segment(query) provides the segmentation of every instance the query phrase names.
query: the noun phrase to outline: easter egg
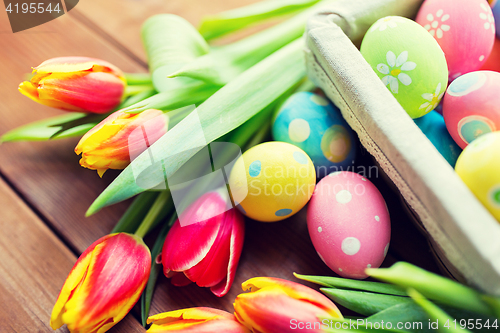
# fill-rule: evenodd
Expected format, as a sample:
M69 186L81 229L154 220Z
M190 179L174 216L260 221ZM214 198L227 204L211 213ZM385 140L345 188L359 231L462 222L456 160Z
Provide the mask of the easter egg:
M361 279L366 277L365 268L378 268L382 263L388 251L391 231L389 213L383 197L376 187L367 178L352 172L343 171L333 173L323 178L317 185L308 207L307 216L308 230L313 244L318 254L325 264L338 274L344 277Z
M443 114L446 125L449 132L455 141L461 148L465 148L468 144L481 135L489 132L498 131L500 127L500 73L491 71L476 71L461 76L453 81L450 85L444 98L443 109Z
M291 144L282 142L266 142L253 147L240 156L234 165L229 178L229 184L234 202L243 214L258 221L269 222L282 220L293 215L303 208L309 200L314 190L316 179L315 169L311 160L303 150Z
M481 70L488 70L500 72L500 39L496 38L493 48L492 52L487 60L481 68ZM500 27L500 24L496 25ZM499 18L499 23L500 21L500 16Z
M475 140L464 149L458 160L455 168L456 172L473 193L500 223L500 132L493 132L484 135Z
M495 37L495 24L491 8L485 0L428 0L423 3L417 15L416 21L424 27L437 41L445 54L448 66L450 81L463 74L479 69L488 57L492 49Z
M379 20L370 27L362 42L361 53L382 81L389 89L411 118L418 118L433 110L439 103L446 89L448 81L448 75L447 66L444 54L435 39L421 26L415 22L406 18L394 16L390 16Z
M316 94L309 92L299 92L289 97L279 110L273 125L272 132L275 140L291 143L304 150L314 163L316 170L317 177L321 178L332 172L341 170L353 164L356 153L356 141L354 133L342 117L339 109L326 99Z
M454 167L458 158L462 151L462 150L455 142L447 130L443 116L436 111L432 111L423 117L414 120L416 124L450 165Z
M496 1L493 5L492 10L496 24L496 33L499 38L500 38L500 1Z

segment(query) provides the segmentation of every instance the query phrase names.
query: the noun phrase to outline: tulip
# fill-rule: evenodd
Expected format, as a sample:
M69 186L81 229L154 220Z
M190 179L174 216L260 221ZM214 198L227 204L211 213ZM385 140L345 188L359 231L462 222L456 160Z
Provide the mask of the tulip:
M118 233L105 236L93 243L79 258L72 269L62 288L52 312L50 324L54 331L66 323L70 332L87 333L102 333L107 331L124 317L131 309L137 301L146 285L150 273L151 261L151 253L140 237L123 233Z
M250 289L250 292L238 295L234 304L236 318L248 328L254 332L269 333L282 333L299 331L320 332L326 328L322 321L325 318L343 318L336 305L323 295L316 291L300 284L277 278L256 277L246 281L242 285L244 291Z
M47 60L33 69L34 75L30 81L25 81L20 84L18 89L24 95L41 104L69 111L76 111L96 113L100 114L111 111L120 104L126 85L126 81L122 72L110 63L102 60L84 57L60 57Z
M121 111L117 111L110 115L93 128L82 137L75 149L76 155L83 154L79 164L83 167L98 171L99 176L102 176L107 169L123 169L130 164L131 161L167 132L168 122L168 118L162 111L154 109L150 109L139 113L128 113Z
M229 201L228 196L221 191L213 191L205 194L187 208L173 225L166 238L162 253L162 262L165 276L172 278L172 283L177 286L182 286L194 282L201 287L210 287L212 292L217 296L221 297L227 293L232 285L243 245L244 237L244 219L240 212L233 208L226 211Z
M146 332L153 333L167 332L190 333L218 333L222 332L227 333L249 333L246 327L239 323L232 314L224 311L208 308L200 307L198 308L192 308L162 313L149 317L147 322L153 324Z

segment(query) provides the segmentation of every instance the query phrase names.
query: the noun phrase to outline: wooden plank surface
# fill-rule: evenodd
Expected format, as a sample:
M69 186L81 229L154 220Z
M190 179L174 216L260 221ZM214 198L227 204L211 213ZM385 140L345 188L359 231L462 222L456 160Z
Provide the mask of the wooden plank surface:
M43 214L60 235L80 253L96 239L110 231L125 209L123 204L91 218L85 218L84 214L89 205L114 177L117 173L109 172L102 181L94 171L81 168L78 164L79 157L73 152L77 139L47 142L9 143L0 146L0 171L39 212ZM78 21L67 15L36 28L14 34L10 33L6 13L2 12L0 16L0 30L2 34L0 41L0 72L2 76L0 83L1 100L0 105L1 122L0 130L2 134L11 129L29 122L64 113L60 111L38 104L23 96L17 91L17 87L31 68L52 57L78 55L101 58L109 61L128 72L145 71L142 67Z
M259 0L212 0L208 1L204 0L149 0L142 2L135 0L110 0L102 1L90 0L80 1L74 13L70 13L90 26L100 31L128 49L132 54L142 61L146 62L146 55L143 49L140 37L140 28L145 20L149 17L156 14L169 13L178 15L184 18L196 27L203 16L216 14L220 12L257 2Z
M167 12L179 14L196 25L201 16L250 3L256 0L240 0L234 1L174 0L170 1L154 0L139 2L135 0L84 0L71 13L44 25L25 32L11 34L6 15L0 13L0 72L2 76L0 83L0 134L21 124L63 113L34 103L17 92L17 86L29 70L46 59L57 56L74 55L91 56L108 60L128 72L145 71L145 57L140 41L139 33L142 22L154 13ZM84 213L88 206L115 176L118 172L107 172L101 180L95 172L78 167L78 158L73 152L77 139L47 142L2 144L0 148L0 174L15 188L20 199L24 200L56 233L52 236L46 227L43 232L54 241L58 236L77 255L95 240L109 232L126 207L127 203L112 206L90 218L85 218ZM229 294L221 299L213 296L208 289L199 288L194 285L182 288L174 288L166 278L161 277L153 301L151 314L193 306L211 306L231 311L234 298L240 291L241 282L255 276L272 276L293 279L292 272L332 275L332 273L318 257L308 237L305 221L305 210L290 220L271 224L248 221L245 245L234 285ZM410 222L404 213L398 198L387 187L382 190L390 207L393 224L393 240L389 256L383 265L388 266L398 259L417 263L431 270L437 270L425 239ZM63 253L55 256L70 256L61 277L41 282L39 288L44 288L47 283L58 292L75 258L60 242L55 246L44 243L39 246ZM55 295L52 300L45 302L38 311L49 315ZM0 271L0 278L0 295L6 288L1 281L10 272ZM0 313L0 323L14 321ZM43 332L48 322L39 322L39 330ZM32 227L22 219L20 228ZM381 178L376 180L378 186L385 186ZM15 284L11 292L23 287ZM48 258L46 267L54 264ZM366 156L363 163L371 163Z
M49 325L52 308L68 273L76 260L75 256L7 185L4 181L0 179L0 201L2 209L0 224L0 332L4 333L17 332L53 332ZM143 328L130 314L111 331L114 332L144 332ZM67 328L61 328L58 332L67 332Z

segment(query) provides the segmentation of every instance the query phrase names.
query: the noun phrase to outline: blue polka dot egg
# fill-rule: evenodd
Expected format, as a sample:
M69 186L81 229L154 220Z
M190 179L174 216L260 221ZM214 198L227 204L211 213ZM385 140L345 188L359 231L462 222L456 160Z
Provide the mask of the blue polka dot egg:
M315 166L318 178L322 178L331 172L340 171L353 164L356 153L355 135L343 118L338 108L321 96L310 92L300 92L291 96L280 109L274 122L272 132L275 140L290 143L304 150L311 158Z
M230 175L229 184L234 202L243 214L258 221L271 222L282 220L293 215L303 208L312 196L315 187L316 175L314 166L311 160L303 150L293 145L282 142L268 142L257 145L245 152L235 163Z

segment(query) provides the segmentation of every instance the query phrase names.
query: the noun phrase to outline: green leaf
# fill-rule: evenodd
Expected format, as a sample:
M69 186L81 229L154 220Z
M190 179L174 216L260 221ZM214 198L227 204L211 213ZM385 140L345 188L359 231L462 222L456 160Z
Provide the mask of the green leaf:
M168 111L195 104L197 105L204 101L216 92L221 87L212 85L199 81L194 81L192 82L184 82L186 84L174 86L164 91L138 102L123 109L124 112L137 113L149 109L156 109Z
M0 142L31 141L44 141L52 139L59 139L82 136L86 133L101 121L106 118L109 114L95 114L72 112L24 125L14 129L6 133L0 138ZM147 90L139 93L126 99L117 109L129 106L151 96L155 90Z
M148 85L152 84L151 75L148 73L124 73L125 78L127 83L127 85Z
M170 219L169 222L164 225L158 235L154 245L151 251L152 259L152 264L149 278L145 289L141 296L140 302L141 306L141 317L143 326L146 326L153 294L159 273L160 273L162 265L157 263L156 264L156 259L161 252L164 243L169 230L177 218L177 215L174 213Z
M303 35L307 19L320 8L324 7L326 2L322 2L282 23L236 42L217 48L205 55L198 58L171 75L169 77L188 77L201 80L212 83L216 85L223 85L231 81L241 73L280 48Z
M162 161L164 176L169 177L196 153L209 143L236 128L275 101L304 78L306 74L302 51L305 43L302 38L291 43L248 70L222 88L202 104L198 108L169 131L146 151L138 157L125 169L121 173L95 201L88 210L87 215L91 215L106 206L129 198L146 190L136 184L136 175L143 175L152 182L157 182L157 175L151 172L144 172L156 161ZM155 157L153 162L150 156Z
M406 329L403 325L402 329L407 332L433 332L428 327L428 316L420 307L413 302L408 302L395 305L379 312L365 319L365 322L369 328L374 326L372 324L385 322L386 324L390 322L393 328L397 328L398 323L408 324ZM367 323L372 323L371 326Z
M459 332L468 333L472 332L467 329L457 328L452 324L453 320L449 315L437 306L430 301L425 298L424 296L411 287L408 291L409 296L413 299L413 301L421 307L427 314L433 322L437 322L438 326L438 331L442 333L450 332L452 333ZM449 325L447 327L443 326L447 324Z
M171 14L160 14L151 17L143 23L141 34L144 46L147 54L149 67L152 74L152 82L156 89L161 92L173 86L193 81L185 78L179 79L175 79L167 78L167 76L198 57L209 52L209 47L205 40L193 26L187 21L181 17Z
M406 292L403 288L396 286L388 284L376 282L364 281L349 279L333 277L316 276L312 276L302 275L294 273L295 277L302 280L314 283L327 287L331 287L343 289L347 289L360 290L384 294L403 296L407 296Z
M137 196L124 214L115 226L111 233L125 232L126 233L135 233L141 222L145 217L154 201L158 197L159 193L151 191L147 191Z
M324 293L335 302L351 310L363 315L369 316L398 304L412 303L411 299L407 297L389 295L365 292L356 291L331 288L321 288L321 291Z
M207 40L213 39L235 31L241 29L254 23L278 16L294 13L297 11L312 6L320 0L267 0L246 6L222 12L216 15L204 17L198 30L203 36Z
M484 302L480 293L473 289L457 282L427 271L411 264L404 262L399 262L388 268L370 269L366 269L367 274L377 279L395 284L405 288L412 288L428 298L443 304L488 315L493 315L494 311Z
M66 114L46 119L21 126L6 133L1 137L0 142L29 141L43 141L55 138L64 138L83 135L100 121L107 115L100 115L81 113L68 113Z

